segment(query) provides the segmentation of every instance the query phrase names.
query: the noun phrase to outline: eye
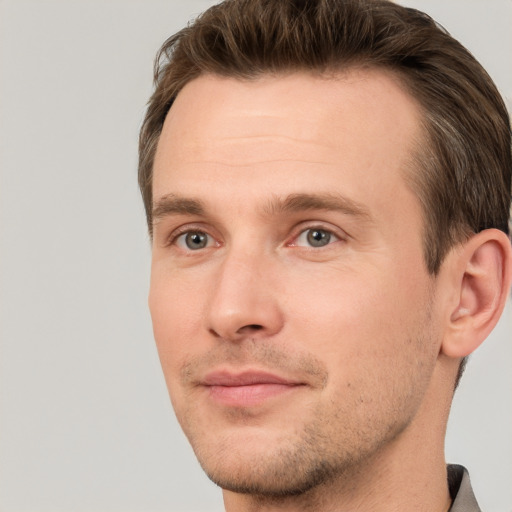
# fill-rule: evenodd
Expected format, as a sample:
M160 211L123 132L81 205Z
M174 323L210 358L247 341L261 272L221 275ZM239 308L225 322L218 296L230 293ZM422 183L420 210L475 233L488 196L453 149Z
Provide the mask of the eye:
M300 246L308 246L317 248L325 246L333 242L341 240L335 235L330 231L324 229L318 228L309 228L309 229L302 231L297 238L296 241L293 245Z
M191 250L193 251L203 249L210 246L214 243L213 239L209 235L204 232L195 230L197 231L189 231L185 232L178 236L175 240L175 244L180 248L186 250Z

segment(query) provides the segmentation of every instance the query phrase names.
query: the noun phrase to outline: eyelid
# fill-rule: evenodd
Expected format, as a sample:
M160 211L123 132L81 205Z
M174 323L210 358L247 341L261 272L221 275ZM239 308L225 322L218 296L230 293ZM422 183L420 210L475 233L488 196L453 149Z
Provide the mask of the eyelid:
M295 242L300 235L307 230L316 229L322 230L328 232L338 239L337 241L343 241L349 239L350 235L345 231L336 226L324 221L306 221L299 224L294 227L291 235L285 245L289 247L300 247ZM212 229L200 222L193 222L181 225L171 230L169 234L163 235L162 247L169 247L176 244L176 240L181 236L189 232L197 231L202 232L213 239L217 248L223 244L219 241L219 236L212 232ZM334 243L332 242L323 247L326 248ZM316 251L322 248L310 248Z
M181 250L187 252L198 252L210 248L215 245L215 241L213 237L207 233L201 231L193 230L189 230L176 237L172 243ZM206 240L206 244L202 247L198 247L194 248L187 246L187 239L190 234L201 234Z
M339 240L335 241L346 241L350 236L344 231L337 227L332 225L332 224L321 221L308 221L308 222L300 224L294 228L292 236L290 237L290 241L286 243L286 246L293 247L306 247L297 245L296 241L300 235L309 230L316 229L328 232ZM317 248L311 247L309 248L317 251L323 248L327 248L335 242L329 242L326 246Z
M166 234L163 243L164 247L176 246L176 241L183 235L190 232L199 232L203 233L209 237L214 241L217 246L221 245L220 244L217 237L212 234L211 230L204 225L200 223L188 223L183 225L179 226L171 231L167 236Z

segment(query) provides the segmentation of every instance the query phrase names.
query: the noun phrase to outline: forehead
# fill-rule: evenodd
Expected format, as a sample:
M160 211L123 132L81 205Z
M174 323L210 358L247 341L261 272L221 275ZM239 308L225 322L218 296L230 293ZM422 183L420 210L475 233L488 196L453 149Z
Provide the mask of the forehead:
M409 96L393 74L375 69L354 69L327 77L303 73L261 77L251 80L244 80L204 75L187 84L179 94L166 119L155 157L153 191L154 200L170 193L198 194L213 197L231 193L228 184L238 183L248 189L269 193L270 185L278 194L302 193L304 184L324 192L339 185L355 200L365 202L377 195L392 194L397 185L403 186L402 170L408 168L413 145L420 135L419 109L414 99Z
M214 144L217 150L222 143L227 146L238 138L271 135L282 138L279 142L285 147L287 138L313 143L320 138L326 148L339 149L341 145L351 146L356 139L367 140L375 149L387 148L391 145L405 145L404 134L414 135L419 129L419 109L415 101L407 94L394 74L376 69L354 69L326 77L305 73L297 73L281 76L264 76L251 80L240 80L209 75L203 75L187 84L177 97L166 119L156 156L168 162L178 158L200 156L195 152L207 150ZM244 163L249 163L253 155L246 153Z

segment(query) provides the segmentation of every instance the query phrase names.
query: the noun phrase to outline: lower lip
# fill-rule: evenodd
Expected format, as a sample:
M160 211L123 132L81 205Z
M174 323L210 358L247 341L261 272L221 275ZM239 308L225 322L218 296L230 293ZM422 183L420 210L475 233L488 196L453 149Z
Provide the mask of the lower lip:
M254 406L262 403L271 398L283 395L295 390L299 389L302 385L293 385L273 383L263 383L259 384L255 384L239 386L221 386L213 385L208 387L211 398L215 401L224 405L239 407L245 407Z

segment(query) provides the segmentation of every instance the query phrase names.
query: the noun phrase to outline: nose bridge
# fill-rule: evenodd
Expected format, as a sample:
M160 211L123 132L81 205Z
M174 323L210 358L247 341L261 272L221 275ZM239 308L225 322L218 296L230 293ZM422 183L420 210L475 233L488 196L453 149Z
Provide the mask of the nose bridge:
M282 316L276 296L276 291L272 286L271 279L272 264L268 255L250 248L238 248L232 247L226 254L219 268L209 307L208 329L223 339L238 340L248 335L252 337L259 336L267 336L275 333L280 329L282 322Z

